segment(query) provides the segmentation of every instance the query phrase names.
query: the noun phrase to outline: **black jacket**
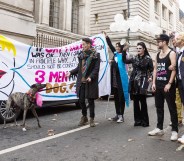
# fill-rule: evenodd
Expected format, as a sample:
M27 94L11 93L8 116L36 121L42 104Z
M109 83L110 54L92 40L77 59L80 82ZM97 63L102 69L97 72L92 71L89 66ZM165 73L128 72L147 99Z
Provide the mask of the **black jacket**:
M179 72L178 71L180 68L181 79L183 87L184 87L184 52L183 50L181 59L179 69L178 69L178 65L179 61L178 63L179 59L179 55L177 55L177 60L176 67L177 79L180 79L178 78L179 76Z
M86 78L90 77L91 78L91 82L87 82L86 85L85 90L85 94L86 98L97 99L98 97L98 77L100 65L100 55L99 53L95 53L93 57L90 65L86 74ZM82 66L82 59L80 59L80 55L81 53L82 55L82 50L78 57L79 58L79 62L77 67L69 72L72 74L70 75L74 75L78 74L77 77L76 87L77 95L79 98L80 86L81 86L82 72L81 68Z
M147 93L148 79L148 78L152 76L153 68L153 63L151 57L149 55L145 55L141 57L138 55L130 59L128 59L126 58L126 54L124 51L123 58L124 63L128 64L132 64L133 68L133 70L131 74L129 84L129 88L130 94L145 94Z

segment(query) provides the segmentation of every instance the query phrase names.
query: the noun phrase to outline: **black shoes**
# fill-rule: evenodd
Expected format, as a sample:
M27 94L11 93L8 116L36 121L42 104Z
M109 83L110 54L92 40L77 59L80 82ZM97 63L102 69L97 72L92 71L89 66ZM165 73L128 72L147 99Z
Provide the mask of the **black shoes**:
M139 121L141 122L136 122L135 121L134 126L138 126L147 127L150 125L144 122Z
M146 123L142 123L141 126L144 127L148 127L150 125Z
M135 121L134 126L142 126L142 123L140 122L136 122Z

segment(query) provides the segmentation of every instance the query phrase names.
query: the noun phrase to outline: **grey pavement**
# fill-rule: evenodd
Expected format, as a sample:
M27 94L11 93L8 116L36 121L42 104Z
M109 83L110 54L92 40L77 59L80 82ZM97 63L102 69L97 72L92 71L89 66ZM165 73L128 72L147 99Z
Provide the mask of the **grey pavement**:
M176 150L181 144L170 141L170 136L171 134L169 125L170 119L167 106L165 108L165 119L164 126L166 129L166 134L161 137L151 137L146 134L151 130L155 128L156 124L156 112L154 104L154 98L150 96L147 100L148 104L148 110L150 118L150 126L146 128L142 127L134 127L133 110L132 103L131 101L130 107L125 109L125 122L123 123L110 122L105 119L105 112L107 105L107 101L96 101L96 122L99 124L93 128L89 128L63 136L47 141L26 147L15 151L0 155L0 161L120 161L118 160L127 161L180 161L184 160L183 150L177 152ZM70 110L62 110L62 108L53 108L39 109L38 114L41 122L42 128L38 128L37 123L34 117L29 117L27 120L27 131L23 133L21 127L16 127L10 122L7 129L2 129L2 125L0 125L0 151L11 147L46 137L48 136L47 131L53 129L55 134L57 134L78 128L77 125L81 116L81 111L72 107L74 105L67 105L64 109L68 108ZM110 101L107 111L107 116L109 117L114 116L115 112L114 107L114 102ZM180 135L184 134L184 128L180 127ZM17 122L21 123L21 119ZM46 110L49 112L42 112Z

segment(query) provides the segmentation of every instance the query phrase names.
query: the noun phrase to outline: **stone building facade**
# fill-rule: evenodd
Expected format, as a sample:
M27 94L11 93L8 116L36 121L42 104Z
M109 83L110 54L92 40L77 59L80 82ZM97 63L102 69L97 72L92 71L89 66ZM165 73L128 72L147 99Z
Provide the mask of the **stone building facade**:
M90 35L89 21L90 13L90 1L84 0L13 0L15 1L9 0L0 0L0 33L4 35L14 39L25 43L30 44L45 46L50 46L50 47L67 44L80 39L86 35Z
M163 33L168 33L172 31L183 31L183 25L180 21L179 16L179 5L177 0L122 0L118 0L114 1L110 0L91 0L91 14L90 18L91 18L90 24L91 34L95 34L101 32L102 30L106 31L111 38L114 43L120 41L122 38L129 41L132 47L130 49L130 53L135 54L136 52L136 46L137 42L141 41L145 42L153 59L154 59L157 51L156 43L153 39L154 37L148 33L142 32L141 31L135 32L111 32L109 28L110 24L114 21L114 16L119 13L124 15L124 18L127 19L129 15L130 18L138 15L142 17L144 21L148 21L155 22L158 26L162 28Z
M145 42L152 56L156 53L157 49L153 36L148 33L139 31L137 32L111 32L109 29L110 24L114 21L114 16L118 13L122 13L126 19L128 16L132 17L138 15L142 17L146 21L152 21L162 28L164 32L168 33L171 31L179 31L183 30L183 25L180 21L179 16L179 6L177 0L118 0L114 1L110 0L13 0L0 0L0 33L19 41L29 44L46 47L61 46L80 39L85 36L93 35L99 33L103 30L109 34L114 43L122 39L128 40L131 44L130 53L136 53L135 46L140 40Z

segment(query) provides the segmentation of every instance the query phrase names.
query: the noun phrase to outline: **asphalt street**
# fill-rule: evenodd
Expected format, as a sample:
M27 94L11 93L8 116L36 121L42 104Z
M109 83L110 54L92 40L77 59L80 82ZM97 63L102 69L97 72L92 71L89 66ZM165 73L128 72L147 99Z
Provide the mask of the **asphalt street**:
M114 102L110 101L108 109L107 106L107 101L101 100L96 101L96 116L95 121L99 124L95 127L91 129L88 125L81 128L77 126L81 116L81 110L73 106L75 105L68 105L57 108L45 108L37 110L40 120L42 128L38 128L36 120L30 113L26 121L27 131L23 132L21 126L16 127L13 123L9 123L7 128L3 130L3 125L0 125L0 161L120 161L118 160L127 161L184 161L184 156L181 144L170 141L171 132L169 127L170 119L167 106L165 104L165 116L164 127L166 130L166 134L161 137L156 136L152 137L148 136L147 133L156 127L156 113L153 96L147 99L148 105L148 109L150 120L150 126L145 128L143 127L134 127L133 110L131 100L130 107L125 109L125 122L123 123L110 122L105 117L105 113L107 107L107 118L108 117L114 116L115 112L114 107ZM184 127L180 127L180 137L184 132ZM21 124L22 120L20 118L17 123ZM55 134L52 136L48 136L48 134Z

